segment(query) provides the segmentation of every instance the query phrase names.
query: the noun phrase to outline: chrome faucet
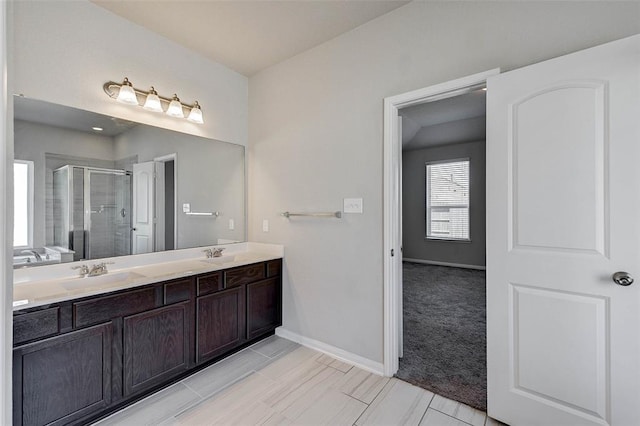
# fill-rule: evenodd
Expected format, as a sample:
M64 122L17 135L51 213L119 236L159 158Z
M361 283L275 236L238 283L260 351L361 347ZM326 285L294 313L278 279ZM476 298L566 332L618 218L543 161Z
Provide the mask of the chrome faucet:
M83 278L89 274L89 268L85 264L71 267L71 269L75 270L79 270L79 274L81 278Z
M107 264L113 264L113 262L100 262L102 263L92 265L88 272L88 277L93 277L103 275L108 273Z
M206 255L207 258L220 257L222 256L222 252L224 251L224 248L208 248L203 250L203 251Z
M34 258L35 256L37 262L39 262L43 260L40 254L36 251L31 249L26 249L28 250L22 250L21 254L22 253L28 253L34 255Z
M108 273L107 264L112 264L115 262L100 262L102 263L92 265L90 269L86 264L71 267L73 268L70 269L79 270L79 274L81 278L88 277L93 277L103 275Z

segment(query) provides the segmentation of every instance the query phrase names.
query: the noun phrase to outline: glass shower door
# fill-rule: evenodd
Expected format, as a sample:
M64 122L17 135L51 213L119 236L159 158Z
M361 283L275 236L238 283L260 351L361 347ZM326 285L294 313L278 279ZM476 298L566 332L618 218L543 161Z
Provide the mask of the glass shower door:
M86 229L85 258L90 259L102 258L130 254L131 204L131 175L124 172L85 168L85 225Z

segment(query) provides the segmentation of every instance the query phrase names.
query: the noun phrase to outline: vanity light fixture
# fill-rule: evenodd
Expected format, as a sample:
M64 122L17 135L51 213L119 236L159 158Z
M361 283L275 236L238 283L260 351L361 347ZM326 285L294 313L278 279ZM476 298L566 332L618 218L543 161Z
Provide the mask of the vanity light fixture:
M169 106L166 112L166 114L172 117L180 118L184 118L184 113L182 107L182 105L179 99L176 94L174 94L172 100L170 101Z
M144 109L155 112L164 112L171 117L180 118L185 118L185 111L189 112L186 119L192 122L200 124L204 123L201 107L196 100L193 105L182 103L175 93L172 98L160 97L152 85L149 91L137 90L129 80L125 77L122 83L118 83L111 81L107 82L103 85L103 89L108 96L120 102L132 105L142 106Z
M162 105L159 96L152 85L144 103L143 108L150 111L157 112L163 112Z
M132 85L126 77L125 77L123 82L119 89L118 94L116 100L119 102L127 104L138 104L137 97Z
M203 124L203 118L200 106L196 100L187 118L187 120L200 124Z

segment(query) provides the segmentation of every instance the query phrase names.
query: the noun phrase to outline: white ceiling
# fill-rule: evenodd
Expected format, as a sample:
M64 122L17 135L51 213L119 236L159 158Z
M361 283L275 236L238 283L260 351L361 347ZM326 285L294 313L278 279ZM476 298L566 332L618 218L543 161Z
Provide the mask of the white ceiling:
M466 94L431 102L420 104L402 109L398 112L402 117L402 136L403 150L412 150L447 144L484 140L486 136L486 91L479 89Z
M294 56L361 25L409 2L400 0L317 0L295 1L254 0L200 1L160 0L91 0L96 4L122 17L161 35L247 76Z
M105 136L116 136L125 131L137 125L138 123L99 114L92 112L27 98L19 96L14 96L14 115L15 119L43 124L61 128L61 123L64 123L63 128L70 129L82 132L98 134ZM98 132L92 129L92 127L99 127L104 130Z

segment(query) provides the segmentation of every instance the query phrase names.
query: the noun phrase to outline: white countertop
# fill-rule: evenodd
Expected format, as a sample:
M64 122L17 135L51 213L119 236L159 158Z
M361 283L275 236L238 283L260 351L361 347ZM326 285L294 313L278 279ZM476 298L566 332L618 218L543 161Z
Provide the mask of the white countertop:
M187 249L95 260L19 269L14 272L14 292L13 311L125 289L168 280L276 259L283 257L284 251L282 246L269 244L247 243L234 244L214 246L225 248L224 256L215 258L207 259L201 251L205 248ZM109 273L100 276L81 278L71 267L83 264L90 265L102 262L114 262L108 266Z

